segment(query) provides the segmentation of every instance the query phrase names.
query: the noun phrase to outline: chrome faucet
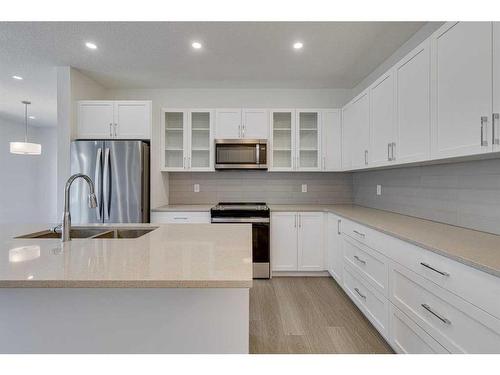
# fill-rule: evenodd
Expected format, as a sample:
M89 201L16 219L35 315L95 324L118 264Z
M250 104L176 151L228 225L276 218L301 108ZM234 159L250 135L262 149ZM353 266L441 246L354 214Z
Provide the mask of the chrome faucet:
M88 197L88 202L89 208L97 208L97 199L95 195L94 188L94 184L90 177L83 174L79 173L71 176L67 181L65 186L64 209L62 221L61 234L61 240L64 242L71 240L71 220L69 198L70 189L73 182L75 180L78 178L82 178L88 183L90 191Z

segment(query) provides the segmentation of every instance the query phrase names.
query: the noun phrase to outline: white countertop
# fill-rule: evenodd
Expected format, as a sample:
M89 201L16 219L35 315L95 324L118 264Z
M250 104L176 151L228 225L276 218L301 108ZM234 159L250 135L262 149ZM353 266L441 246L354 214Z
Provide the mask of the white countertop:
M145 224L119 224L115 226L139 228L159 227L153 231L136 239L76 239L63 243L58 239L13 239L17 236L47 229L48 225L32 225L0 226L0 287L49 287L56 288L65 287L86 288L90 287L149 288L153 287L168 288L248 288L252 286L252 235L251 226L247 224L212 225L208 224L163 224L159 225Z

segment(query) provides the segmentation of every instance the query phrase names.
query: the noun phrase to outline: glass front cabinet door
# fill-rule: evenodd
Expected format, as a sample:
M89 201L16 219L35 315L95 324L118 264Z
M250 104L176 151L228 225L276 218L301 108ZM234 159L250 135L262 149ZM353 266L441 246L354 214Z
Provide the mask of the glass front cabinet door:
M296 149L297 165L296 169L308 171L315 171L321 169L320 159L321 159L320 141L321 117L321 111L297 110L296 113L297 130L296 137Z
M209 171L214 170L213 165L213 111L209 110L162 109L162 164L161 169L164 171Z
M294 170L296 165L296 155L294 146L295 142L295 110L274 110L270 112L271 120L271 134L272 144L270 148L272 154L270 169L276 171L287 171Z

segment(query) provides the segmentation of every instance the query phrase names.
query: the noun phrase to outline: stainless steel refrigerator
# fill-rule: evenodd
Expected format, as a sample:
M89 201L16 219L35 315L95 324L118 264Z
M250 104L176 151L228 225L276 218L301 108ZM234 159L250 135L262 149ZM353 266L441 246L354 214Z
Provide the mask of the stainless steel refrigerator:
M138 223L149 222L149 196L150 188L149 184L150 160L149 144L143 141L111 140L78 140L71 143L71 174L78 173L83 173L89 176L94 182L98 203L97 208L91 209L87 205L88 186L81 178L72 185L70 195L70 204L72 224L101 223Z

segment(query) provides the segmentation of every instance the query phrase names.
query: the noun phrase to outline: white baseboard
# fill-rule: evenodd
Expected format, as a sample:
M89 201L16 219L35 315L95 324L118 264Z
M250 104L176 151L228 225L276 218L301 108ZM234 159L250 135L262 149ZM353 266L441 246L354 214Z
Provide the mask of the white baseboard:
M272 271L272 277L326 277L331 277L329 273L326 271Z

